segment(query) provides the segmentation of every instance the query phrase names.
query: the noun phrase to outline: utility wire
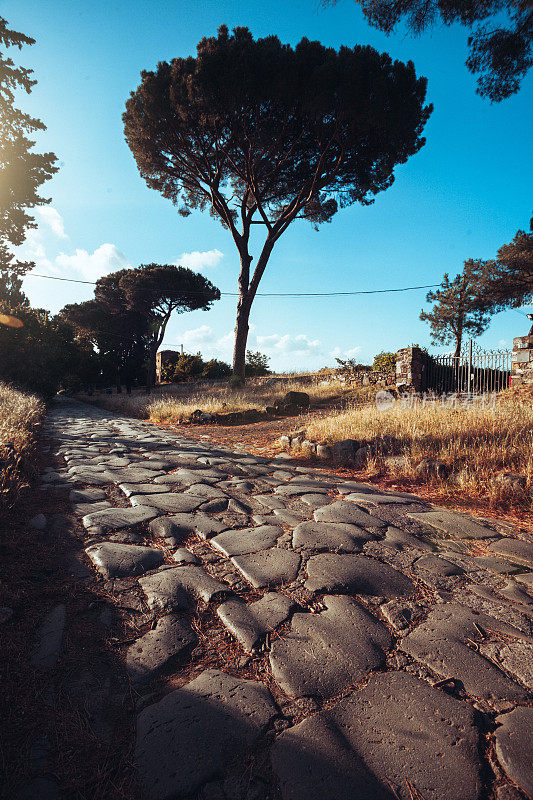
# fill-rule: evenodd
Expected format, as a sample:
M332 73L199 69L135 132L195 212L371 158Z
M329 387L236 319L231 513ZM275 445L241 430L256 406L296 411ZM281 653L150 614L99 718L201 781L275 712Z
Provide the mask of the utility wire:
M262 293L258 292L255 296L268 297L323 297L346 296L362 295L382 293L400 292L432 288L439 286L441 284L430 284L432 285L412 286L408 287L373 290L361 290L355 291L333 292L275 293ZM69 282L90 285L96 285L96 282L89 281L78 279L71 279L54 276L49 276L33 273L29 273L24 277L35 277L65 282ZM238 297L240 294L233 292L221 292L221 296L227 296ZM178 294L203 294L205 292L194 292L179 292Z

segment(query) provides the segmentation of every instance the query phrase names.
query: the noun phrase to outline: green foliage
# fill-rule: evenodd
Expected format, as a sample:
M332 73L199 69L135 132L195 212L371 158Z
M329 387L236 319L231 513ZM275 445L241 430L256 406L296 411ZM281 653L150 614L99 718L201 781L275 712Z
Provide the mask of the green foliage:
M463 271L452 280L445 274L440 288L427 294L427 301L436 303L431 312L421 312L420 319L429 323L433 342L437 344L445 344L454 343L456 358L460 353L463 337L467 335L474 337L481 335L487 328L490 320L490 304L487 289L494 275L494 263L469 259L464 262Z
M403 18L410 33L417 35L440 18L445 25L460 23L469 28L471 33L468 39L470 50L466 64L471 73L478 74L477 93L497 103L518 91L521 80L533 64L531 52L533 41L533 16L530 2L522 0L410 0L356 0L370 23L389 35ZM323 0L324 4L334 4L338 0Z
M341 372L348 372L350 373L364 371L369 371L373 368L369 365L367 365L357 362L354 358L345 360L335 358Z
M177 357L174 363L172 371L172 381L177 382L197 380L201 376L205 365L200 355L182 354Z
M45 130L45 124L14 107L15 92L21 89L29 94L36 81L31 78L32 70L15 65L12 59L0 52L0 299L13 308L23 303L24 295L13 281L12 276L20 276L33 267L32 263L18 261L10 252L10 245L17 246L23 244L27 229L36 227L35 221L29 212L33 207L51 202L38 194L39 187L57 171L55 154L51 153L40 154L33 151L35 143L32 136L33 132ZM34 40L23 34L9 29L6 20L0 17L0 42L3 48L14 47L20 49L25 45L33 44Z
M396 353L382 351L375 356L373 363L372 370L382 372L394 372L396 367Z
M247 350L246 355L246 363L245 368L247 376L263 376L270 373L269 364L270 359L259 351L253 351Z
M486 268L492 268L492 277L487 286L486 293L491 309L498 311L507 308L518 308L533 301L533 218L530 224L530 232L519 230L514 237L513 241L500 247L498 251L496 260L485 262Z
M169 265L147 264L134 269L125 269L102 277L96 283L94 299L85 303L68 305L63 310L63 315L84 335L89 337L101 356L103 372L110 380L128 384L147 370L150 382L155 373L155 355L164 337L166 327L172 313L182 313L189 310L208 309L213 301L220 297L220 291L201 275L186 268Z
M230 365L216 359L212 359L205 363L201 375L202 378L210 379L213 380L229 378L232 373L232 369Z
M97 368L94 353L80 346L75 339L73 328L60 316L50 316L46 310L25 308L18 311L17 316L24 324L22 328L10 328L0 325L0 379L23 390L34 392L46 397L52 396L62 386L64 381L70 386L75 385L79 386L86 385L96 376Z
M126 140L147 185L172 201L185 217L193 209L208 210L230 231L238 251L241 265L233 371L243 379L250 310L275 243L296 218L305 218L315 226L331 220L338 209L354 203L371 204L375 195L392 185L395 165L403 163L424 145L423 130L432 108L424 105L427 80L416 77L413 64L396 61L368 46L343 47L336 51L304 38L294 49L273 36L255 40L248 28L238 27L231 33L222 25L216 37L204 38L198 43L197 56L160 62L155 71L142 71L142 82L127 101L123 117ZM258 258L250 254L251 229L258 222L265 235Z

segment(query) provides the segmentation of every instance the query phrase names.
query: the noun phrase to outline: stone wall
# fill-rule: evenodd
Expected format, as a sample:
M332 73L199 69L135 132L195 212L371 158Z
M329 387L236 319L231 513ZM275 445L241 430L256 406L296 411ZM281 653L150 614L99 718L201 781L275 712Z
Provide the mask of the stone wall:
M424 391L426 387L427 361L427 355L418 347L401 348L397 353L396 362L396 386L400 386L418 392Z
M511 364L511 386L519 385L524 383L529 384L533 384L533 335L527 335L525 336L517 337L513 339L513 350Z

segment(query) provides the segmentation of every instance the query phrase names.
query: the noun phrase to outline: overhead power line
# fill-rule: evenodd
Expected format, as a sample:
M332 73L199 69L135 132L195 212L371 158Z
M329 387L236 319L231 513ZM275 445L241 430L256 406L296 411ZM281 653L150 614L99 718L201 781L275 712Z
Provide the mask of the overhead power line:
M438 287L440 284L427 285L382 289L349 291L331 292L302 292L256 293L257 297L325 297L350 296L411 291ZM65 282L69 282L88 285L96 285L96 282L52 276L43 275L35 273L29 273L24 277L34 277ZM239 297L239 294L235 292L220 292L221 296ZM202 292L184 292L179 294L205 294Z

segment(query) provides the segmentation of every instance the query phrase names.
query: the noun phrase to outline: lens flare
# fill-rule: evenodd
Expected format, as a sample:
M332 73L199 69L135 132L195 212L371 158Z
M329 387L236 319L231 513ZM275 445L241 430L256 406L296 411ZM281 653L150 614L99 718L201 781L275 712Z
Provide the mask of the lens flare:
M10 315L0 314L0 323L9 327L16 328L20 328L24 326L23 321L15 317Z

